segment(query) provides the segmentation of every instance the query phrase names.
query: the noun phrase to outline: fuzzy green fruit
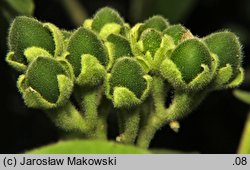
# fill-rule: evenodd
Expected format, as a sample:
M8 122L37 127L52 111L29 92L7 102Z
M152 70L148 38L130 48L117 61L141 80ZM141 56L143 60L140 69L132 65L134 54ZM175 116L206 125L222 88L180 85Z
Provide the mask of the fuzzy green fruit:
M64 74L62 75L67 75L66 71L60 63L55 60L52 59L47 57L37 57L30 65L26 74L27 84L41 94L47 101L55 103L58 99L59 95L59 90L58 86L57 75Z
M24 51L26 48L34 46L42 48L46 50L52 54L53 56L55 49L55 45L52 34L51 34L49 30L44 27L43 26L40 22L32 18L27 17L23 16L20 16L15 19L12 24L10 30L8 39L9 47L10 51L14 51L15 59L13 60L15 60L22 63L26 63L26 60L24 55Z
M237 36L234 33L225 31L227 32L220 32L212 34L204 38L204 40L210 50L218 56L219 60L219 64L218 68L221 68L226 66L226 64L230 64L232 66L233 70L233 76L234 78L237 72L237 71L241 64L242 58L241 46Z
M110 85L112 90L115 87L125 87L129 89L131 91L139 98L140 98L147 87L147 85L145 80L143 77L145 74L142 69L140 65L136 60L132 58L124 57L125 58L120 58L114 65L114 66L111 72Z
M104 26L109 23L116 23L120 25L123 25L124 21L123 20L120 16L118 12L111 8L107 7L100 9L95 15L93 19L92 25L92 29L97 32L100 32L103 27Z
M75 75L77 76L80 74L81 70L81 56L84 54L89 54L95 57L99 60L101 64L105 66L107 63L107 52L102 42L94 32L85 28L80 28L72 35L69 41L68 47L67 51L71 54L67 57L68 61L72 64L74 71Z
M197 39L188 39L177 46L170 57L171 59L176 65L182 74L182 77L184 81L188 83L189 82L193 80L198 74L202 72L202 69L201 64L203 64L207 65L211 68L211 59L210 54L208 49L202 42Z

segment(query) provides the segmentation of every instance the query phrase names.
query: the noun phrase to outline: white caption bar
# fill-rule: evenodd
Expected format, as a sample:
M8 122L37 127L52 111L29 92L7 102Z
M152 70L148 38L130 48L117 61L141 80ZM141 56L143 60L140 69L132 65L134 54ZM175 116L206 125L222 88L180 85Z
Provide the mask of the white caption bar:
M216 154L171 154L167 155L163 154L134 155L130 154L126 154L122 155L118 154L113 155L105 154L96 155L88 154L82 155L74 154L68 155L64 154L58 155L54 154L46 155L36 155L14 154L0 154L0 170L9 169L25 170L48 169L53 169L68 170L69 168L72 170L86 170L90 169L111 170L115 169L122 170L148 170L165 169L169 169L173 170L177 169L184 170L182 169L203 170L214 170L218 169L223 170L237 170L250 169L250 155Z

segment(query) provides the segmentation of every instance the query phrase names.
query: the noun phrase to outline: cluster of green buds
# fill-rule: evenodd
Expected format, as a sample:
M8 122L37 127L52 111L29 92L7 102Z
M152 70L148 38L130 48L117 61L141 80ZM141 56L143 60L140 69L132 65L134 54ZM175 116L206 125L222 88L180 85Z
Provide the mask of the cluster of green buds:
M210 91L237 87L242 82L244 77L241 65L242 59L241 46L237 36L230 31L217 32L202 38L193 35L188 29L181 25L170 25L168 21L161 16L154 16L143 22L132 27L113 9L106 7L99 10L92 18L85 20L82 26L73 31L62 30L50 23L43 23L33 18L23 17L18 17L13 21L9 33L9 52L6 58L7 63L21 74L18 80L17 85L26 105L31 108L43 109L57 126L69 132L79 132L86 137L106 137L106 120L111 107L117 112L120 135L116 138L117 142L136 144L141 147L148 147L156 131L166 124L171 124L192 111ZM164 106L168 97L172 100L169 106ZM169 92L174 95L168 96Z

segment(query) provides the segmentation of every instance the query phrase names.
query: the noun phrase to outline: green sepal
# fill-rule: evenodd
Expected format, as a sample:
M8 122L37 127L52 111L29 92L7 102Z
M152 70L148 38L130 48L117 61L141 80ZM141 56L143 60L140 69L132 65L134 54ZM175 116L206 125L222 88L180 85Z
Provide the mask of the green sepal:
M234 33L226 31L222 32L219 32L211 34L203 38L204 41L207 45L210 50L218 56L220 62L218 68L224 67L228 64L230 64L232 68L233 72L232 80L234 78L235 78L238 69L241 65L242 57L243 57L241 49L241 45L238 38Z
M107 41L105 42L104 43L104 44L107 50L108 56L108 63L107 68L108 72L113 66L114 60L113 56L114 54L115 45L112 43Z
M149 61L143 56L137 56L135 57L136 59L143 69L145 73L148 73L151 69L151 65Z
M184 81L188 83L189 82L195 78L202 70L201 65L204 64L208 66L209 67L211 67L211 56L209 50L205 44L198 39L196 38L192 38L194 39L189 39L184 41L177 46L172 53L170 57L171 59L179 69L182 74L182 77Z
M167 35L165 35L162 37L162 41L160 45L160 48L157 49L153 57L149 51L147 51L145 55L141 56L136 56L136 58L140 63L141 65L144 69L147 74L150 71L159 71L160 66L164 60L164 59L168 57L169 58L172 52L175 47L175 46L171 37ZM140 47L139 43L142 41L139 41L138 46L139 47ZM143 47L142 48L143 50Z
M83 27L89 29L93 28L92 27L93 19L86 19L85 21L84 19Z
M52 34L55 45L55 49L54 53L51 53L55 55L53 56L57 56L56 57L61 55L63 51L64 47L64 38L63 34L58 27L57 28L54 24L48 23L44 23L43 26L48 29L51 33Z
M238 72L233 80L231 80L231 82L226 85L225 88L234 88L239 86L244 80L244 69L243 68L239 68Z
M145 55L139 56L134 57L136 58L136 59L140 64L145 72L146 73L150 72L153 68L154 64L154 60L153 57L149 51L147 51Z
M28 85L26 81L25 80L25 74L23 74L19 76L17 82L17 87L20 93L23 94L28 87Z
M83 28L79 28L78 30L74 32L69 41L68 47L67 51L71 54L66 57L66 58L71 64L74 70L75 75L77 78L81 71L81 56L84 54L89 54L96 57L100 62L102 65L106 66L108 58L108 56L106 48L105 48L103 43L99 38L93 31Z
M68 101L70 96L72 92L73 87L73 83L71 79L64 75L58 75L57 78L59 91L59 95L58 100L54 103L48 101L38 92L27 84L26 79L22 74L19 78L18 83L18 87L20 92L22 93L24 101L27 106L27 107L41 109L49 109L56 108L62 106Z
M234 93L234 96L243 102L249 104L250 106L250 92L241 90L234 90L233 95Z
M212 83L212 88L215 89L223 89L226 84L226 82L227 84L232 76L233 72L232 66L229 64L226 65L226 66L219 69L218 70L214 79Z
M147 75L144 75L143 78L145 79L147 87L146 85L146 88L143 93L141 97L140 98L141 101L144 101L148 96L151 90L152 86L152 80L153 80L151 76Z
M151 51L146 51L144 47L144 44L142 40L139 40L136 44L138 50L141 51L136 55L142 55L148 52L152 55L150 52Z
M15 60L15 53L12 51L8 53L6 57L6 62L14 69L19 72L24 73L26 71L27 67L24 63L20 62Z
M212 65L211 63L211 70L214 78L216 75L218 70L219 60L217 55L213 53L210 52L211 57L211 61Z
M115 108L130 108L137 105L141 104L141 100L136 97L136 95L127 88L125 87L116 87L114 88L113 97L113 103Z
M120 35L114 34L112 34L108 36L107 41L109 41L105 43L105 44L109 52L109 56L110 60L109 59L109 64L108 68L111 68L113 64L118 58L126 56L132 56L132 52L129 41L124 37Z
M207 65L203 64L201 66L203 70L200 74L199 74L189 83L188 84L187 88L188 90L192 90L194 91L202 89L208 85L211 81L213 77L213 75L212 71Z
M144 24L141 23L136 24L134 27L133 26L129 33L129 38L133 54L136 56L144 55L143 54L141 49L138 45L138 42L137 42L139 38L139 30L142 25Z
M168 58L166 58L163 62L160 68L160 72L163 77L173 86L175 90L186 91L197 91L202 89L208 85L211 81L214 75L213 70L214 69L210 69L207 65L203 64L200 66L202 70L195 78L188 83L185 82L182 77L182 73L180 72L178 68L172 60Z
M99 61L94 56L87 54L85 54L81 56L81 63L82 67L81 72L77 78L76 79L76 83L81 86L96 86L102 83L106 75L106 71L103 65L101 65Z
M141 34L144 30L145 30L149 28L151 28L161 32L162 31L166 29L169 25L168 21L164 17L157 15L154 16L145 21L143 25L140 29Z
M163 34L166 34L172 37L176 46L177 45L183 40L186 39L185 36L186 35L190 35L188 36L192 35L190 31L186 28L180 24L176 24L178 25L172 25L168 27L168 28L163 31Z
M159 70L160 66L164 60L168 55L167 56L168 49L163 47L162 47L160 48L159 48L156 52L154 56L154 61L153 61L151 66L153 70Z
M26 76L28 84L42 95L45 99L54 103L58 100L59 92L57 79L57 75L63 74L64 75L68 76L67 73L68 73L62 65L55 59L48 57L43 56L39 56L31 63L30 64L26 72Z
M173 50L176 46L174 43L174 42L171 36L167 35L163 35L162 40L160 47L167 48L169 50Z
M234 88L238 86L243 82L244 78L244 72L243 68L239 68L239 69L234 79L232 79L233 73L233 69L231 65L229 64L226 65L226 66L219 69L218 70L213 81L211 85L211 88L214 90L226 89L230 88Z
M34 46L39 47L45 49L52 54L54 54L55 46L55 44L53 38L50 31L46 28L42 26L44 25L35 19L23 16L18 16L20 17L15 18L12 24L11 25L9 33L8 42L10 51L14 51L14 55L12 58L13 61L15 61L26 64L26 60L24 56L24 51L26 48Z
M162 41L159 49L156 51L154 56L153 59L154 60L152 64L152 69L157 70L159 70L160 66L164 60L165 58L170 57L171 54L175 47L174 43L171 37L167 35L165 35L162 37Z
M114 66L111 71L111 75L110 82L112 88L119 86L125 87L129 89L139 98L141 98L140 97L145 89L146 89L146 83L143 77L145 74L143 71L142 67L140 65L136 60L136 59L129 57L124 57L119 59L118 59L114 65Z
M69 78L73 80L75 79L74 71L71 64L64 58L66 57L60 57L56 59L61 65L62 66L64 67L65 71L66 71ZM67 52L62 55L66 55L65 56L69 55Z
M53 58L49 57L42 56L38 56L35 60L31 62L25 74L20 76L18 80L17 85L19 90L23 96L24 101L27 106L33 108L48 109L58 107L63 105L69 98L71 94L73 87L73 79L69 77L69 73L66 69L60 62Z
M143 47L143 51L145 52L149 51L152 55L153 57L158 48L159 50L162 41L162 37L161 33L153 29L146 29L146 30L142 32L140 39L142 41Z
M40 56L50 57L53 58L53 57L49 52L44 49L37 47L30 47L26 49L25 48L24 54L28 62L29 63L33 61L35 59Z
M112 34L119 34L121 30L122 27L120 27L122 26L116 23L109 23L104 26L103 27L100 32L99 35L102 39L106 40L107 37Z
M103 7L105 8L100 9L95 15L93 19L92 25L92 29L97 32L100 32L103 27L107 24L111 23L115 23L121 25L121 27L124 23L123 19L122 19L117 11L113 9L108 7Z
M116 87L114 88L113 97L113 103L115 108L130 108L139 105L148 97L151 87L152 77L147 75L145 75L144 78L145 79L147 83L147 87L140 98L139 98L131 91L128 88L124 87Z
M123 78L127 77L124 75L120 77L119 78L124 80L125 82L122 82L118 80L117 81L113 80L118 77L116 75L114 79L114 72L118 71L119 67L118 66L122 65L126 65L126 60L129 60L134 62L138 64L138 66L142 69L138 62L137 61L131 58L124 57L124 58L118 60L117 62L121 61L119 63L112 69L111 74L107 74L107 77L105 83L105 93L108 99L112 100L116 108L127 107L131 107L140 104L145 100L149 93L150 92L152 79L151 76L147 75L141 75L142 77L142 81L145 82L146 87L145 85L144 89L141 85L143 91L139 95L134 91L130 90L133 89L135 88L131 88L130 83L132 82L128 82ZM133 80L137 78L139 82L140 78L139 77L133 78ZM119 71L123 72L124 70L123 69L119 70ZM132 65L132 67L136 67L134 66ZM130 75L132 74L126 73ZM124 94L120 94L123 93L124 91ZM139 72L141 71L136 71ZM123 102L121 101L124 100Z

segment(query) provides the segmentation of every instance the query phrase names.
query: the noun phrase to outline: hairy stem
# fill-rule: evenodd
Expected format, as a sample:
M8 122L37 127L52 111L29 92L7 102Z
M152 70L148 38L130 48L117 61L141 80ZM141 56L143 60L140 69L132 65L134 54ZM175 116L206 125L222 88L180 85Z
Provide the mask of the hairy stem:
M69 101L63 106L56 109L46 110L48 111L46 111L48 115L55 124L57 126L67 132L79 132L86 133L87 129L87 126L86 122L79 111L77 110L73 104Z
M164 126L166 124L173 120L175 120L178 116L179 115L183 114L187 109L188 111L188 106L190 106L191 101L188 96L187 97L185 93L181 94L176 94L174 99L172 103L168 109L165 109L161 107L161 109L158 109L158 112L151 113L146 124L141 130L138 137L137 144L140 147L144 148L148 148L150 143L150 142L154 136L157 130Z
M107 97L103 97L101 100L100 105L98 109L98 119L96 131L96 138L101 139L107 139L107 118L110 112L110 108L111 109L109 101L105 98Z
M83 116L86 121L87 131L90 133L86 134L92 137L95 137L96 134L94 133L96 129L97 125L98 117L97 109L97 105L96 103L98 90L96 89L81 89L81 106L83 110L84 115Z
M178 119L189 113L200 103L207 93L206 92L202 92L197 95L192 95L187 93L179 92L175 92L175 95L169 108L166 109L163 105L159 102L154 105L158 107L157 109L156 107L157 112L155 112L151 113L146 123L142 128L140 132L138 137L137 144L140 147L144 148L148 148L150 143L156 132L159 129L171 121ZM156 93L153 96L158 94L153 91L152 93ZM158 100L155 99L156 100L153 102L157 102ZM160 105L162 106L157 106Z
M107 119L106 115L99 115L98 117L96 130L95 134L95 138L97 139L101 139L106 140L107 138Z
M140 127L143 127L146 123L148 117L153 110L154 108L152 101L152 97L149 97L141 104L140 109Z
M154 113L158 113L166 111L165 110L165 101L166 93L164 84L164 80L160 77L156 76L153 77L152 88L152 92L151 90L154 107L154 110L149 110L152 112L147 115L147 118L142 125L141 131L140 131L137 142L137 145L143 147L148 147L150 142L158 128L156 125L159 125L159 121Z
M123 127L122 130L125 130L115 139L119 142L128 144L132 144L135 142L138 132L140 120L140 115L139 110L141 109L137 108L132 108L134 109L126 110L122 110L119 114L118 116L122 116L122 118L120 122L123 125L119 125Z
M79 132L83 134L85 136L89 138L99 138L106 139L106 113L101 114L98 118L97 103L97 99L98 89L92 88L86 88L76 87L75 90L75 96L80 106L81 111L78 111L76 108L70 101L62 107L55 109L48 110L47 112L49 116L54 122L56 125L62 129L67 132L73 132L71 133Z
M160 112L165 109L165 102L166 94L167 92L165 87L163 78L156 76L153 77L152 88L152 95L154 103L155 111L156 113Z

